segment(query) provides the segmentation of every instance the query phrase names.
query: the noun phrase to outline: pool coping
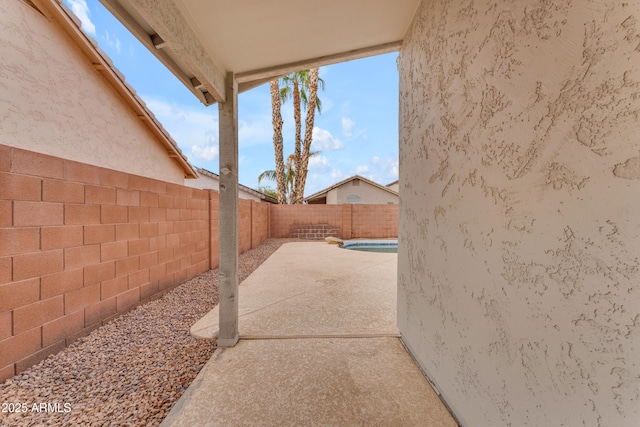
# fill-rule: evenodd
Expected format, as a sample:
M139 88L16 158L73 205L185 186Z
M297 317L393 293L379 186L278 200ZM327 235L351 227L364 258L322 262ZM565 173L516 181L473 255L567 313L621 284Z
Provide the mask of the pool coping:
M353 246L376 247L398 247L398 239L352 239L343 241L341 247L347 249Z

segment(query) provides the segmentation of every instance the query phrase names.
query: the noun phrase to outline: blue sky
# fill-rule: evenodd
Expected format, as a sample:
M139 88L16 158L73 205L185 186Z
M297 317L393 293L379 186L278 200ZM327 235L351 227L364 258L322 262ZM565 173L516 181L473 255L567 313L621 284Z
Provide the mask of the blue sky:
M309 195L347 177L358 174L384 185L398 179L398 75L396 65L397 54L393 53L324 67L320 68L320 76L325 82L325 90L319 94L323 104L322 115L316 115L312 150L322 152L310 162L305 194ZM96 0L64 0L68 7L80 18L84 31L94 38L178 144L193 165L218 173L218 106L205 107ZM267 84L239 95L239 182L255 189L258 185L257 177L262 171L274 168L273 137L269 88ZM285 156L293 152L294 126L291 101L283 106Z

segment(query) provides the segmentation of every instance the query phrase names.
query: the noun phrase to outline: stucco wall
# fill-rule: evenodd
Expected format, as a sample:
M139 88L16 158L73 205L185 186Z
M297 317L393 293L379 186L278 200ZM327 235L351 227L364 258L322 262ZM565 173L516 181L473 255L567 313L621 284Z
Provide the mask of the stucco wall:
M394 191L399 192L399 182L395 182L395 183L388 185L386 187Z
M340 204L354 203L365 204L377 204L398 203L398 196L359 180L359 185L355 186L353 184L355 180L346 183L330 191L327 196L327 204L329 204L329 200L335 200L335 203ZM356 195L360 197L360 201L354 202L348 198L352 195Z
M326 196L326 204L338 204L337 196L337 192L336 189L332 189L334 190L329 191Z
M178 164L168 157L166 148L157 140L125 102L92 65L88 59L58 26L21 1L0 2L0 105L0 144L6 145L179 184L183 184L184 172Z
M184 179L184 185L192 188L203 189L208 189L218 191L219 189L219 180L215 178L203 174L199 174L201 175L196 179ZM246 191L239 187L238 192L239 198L247 200L252 200L258 202L262 201L260 198Z
M219 190L219 180L215 178L208 176L200 174L197 179L184 179L184 185L189 187L201 189L209 189L217 191Z
M640 99L640 3L601 1L424 1L400 52L400 225L398 322L405 342L465 426L637 426L640 415L640 258L640 159L638 146Z

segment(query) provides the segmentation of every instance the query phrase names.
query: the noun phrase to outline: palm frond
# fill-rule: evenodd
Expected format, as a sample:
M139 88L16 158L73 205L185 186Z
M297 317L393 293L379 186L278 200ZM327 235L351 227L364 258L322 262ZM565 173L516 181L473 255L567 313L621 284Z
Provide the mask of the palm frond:
M260 183L263 181L276 181L276 171L274 170L266 170L261 173L258 177L258 183Z

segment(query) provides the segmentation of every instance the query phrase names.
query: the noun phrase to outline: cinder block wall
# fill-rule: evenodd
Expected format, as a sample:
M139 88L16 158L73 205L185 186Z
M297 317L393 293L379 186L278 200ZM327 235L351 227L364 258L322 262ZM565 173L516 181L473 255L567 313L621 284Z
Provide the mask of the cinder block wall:
M275 206L265 203L260 203L252 201L251 204L252 213L251 234L252 242L251 246L255 247L265 241L269 237L270 213L270 206Z
M257 202L252 200L240 199L239 202L239 252L242 253L259 245L269 238L269 212L270 206L277 206L266 203Z
M252 215L251 200L240 199L238 209L239 220L238 227L239 251L241 253L251 248L252 240Z
M341 228L342 224L342 205L271 205L270 210L271 217L270 220L271 238L279 238L288 237L291 225L296 224L328 224L334 227Z
M398 236L398 215L399 211L397 203L394 205L352 205L351 216L351 238L385 238Z
M288 237L293 224L328 224L333 227L340 228L341 238L345 239L360 238L395 238L398 234L398 211L399 205L270 205L270 237L275 238Z
M219 193L215 191L210 191L210 222L209 226L210 246L210 268L215 268L219 266Z
M0 145L0 381L21 371L138 304L156 297L180 283L210 268L209 240L209 191L199 190Z

